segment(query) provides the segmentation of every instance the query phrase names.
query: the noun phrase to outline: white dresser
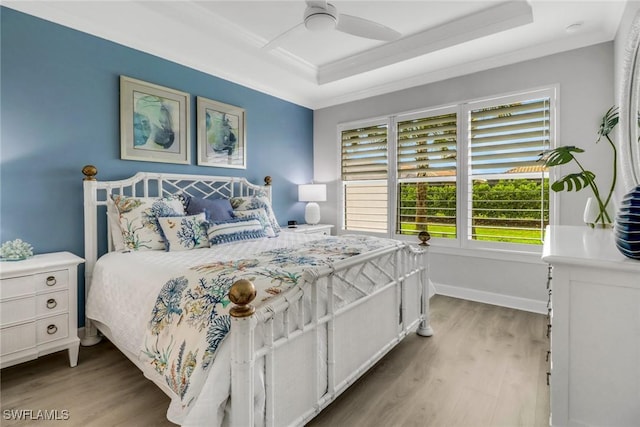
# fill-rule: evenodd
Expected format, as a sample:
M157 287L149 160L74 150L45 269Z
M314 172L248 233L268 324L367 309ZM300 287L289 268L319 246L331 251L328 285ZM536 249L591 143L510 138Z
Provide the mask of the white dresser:
M79 341L77 334L77 266L85 260L68 252L59 252L34 256L24 261L0 262L0 368L2 368L36 358L42 355L66 349L68 350L70 367L76 366L78 357Z
M542 259L552 265L550 389L551 395L551 425L556 426L640 426L640 261L625 258L615 247L611 230L592 229L587 227L558 226L547 228Z

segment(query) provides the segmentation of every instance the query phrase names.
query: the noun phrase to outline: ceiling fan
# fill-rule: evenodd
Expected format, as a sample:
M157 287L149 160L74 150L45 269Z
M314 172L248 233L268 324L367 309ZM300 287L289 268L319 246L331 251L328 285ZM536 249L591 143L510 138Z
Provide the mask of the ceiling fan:
M384 41L391 41L400 38L401 34L397 31L379 23L355 16L339 13L336 7L326 1L319 1L307 0L302 22L280 34L263 46L265 50L273 49L282 43L283 39L291 33L297 30L303 26L308 30L313 31L324 31L335 30L360 37Z

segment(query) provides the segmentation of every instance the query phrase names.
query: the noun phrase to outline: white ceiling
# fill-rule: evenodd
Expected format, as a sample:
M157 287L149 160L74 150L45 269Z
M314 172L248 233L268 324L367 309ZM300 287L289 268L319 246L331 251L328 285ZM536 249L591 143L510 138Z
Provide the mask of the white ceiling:
M583 1L541 0L493 0L331 1L340 13L357 16L383 24L400 32L403 37L391 42L369 40L336 31L322 33L308 31L302 26L285 36L277 49L262 49L267 42L301 22L306 5L303 0L275 1L262 0L252 1L96 1L27 1L5 0L2 5L164 58L310 108L316 109L354 100L611 40L615 35L627 0ZM571 24L581 24L571 32L566 30Z

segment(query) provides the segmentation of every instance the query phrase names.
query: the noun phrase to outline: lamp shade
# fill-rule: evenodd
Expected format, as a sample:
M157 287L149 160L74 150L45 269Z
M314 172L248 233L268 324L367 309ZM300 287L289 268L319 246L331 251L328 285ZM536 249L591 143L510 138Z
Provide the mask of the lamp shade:
M326 184L304 184L298 186L298 197L299 201L304 202L322 202L326 201Z

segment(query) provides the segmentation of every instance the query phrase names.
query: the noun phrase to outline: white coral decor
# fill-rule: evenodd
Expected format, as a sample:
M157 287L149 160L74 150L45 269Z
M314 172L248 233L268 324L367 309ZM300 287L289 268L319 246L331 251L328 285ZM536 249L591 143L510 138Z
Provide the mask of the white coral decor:
M12 241L7 241L0 246L0 258L9 260L24 259L33 256L33 250L32 246L28 242L24 242L20 239L16 239Z

